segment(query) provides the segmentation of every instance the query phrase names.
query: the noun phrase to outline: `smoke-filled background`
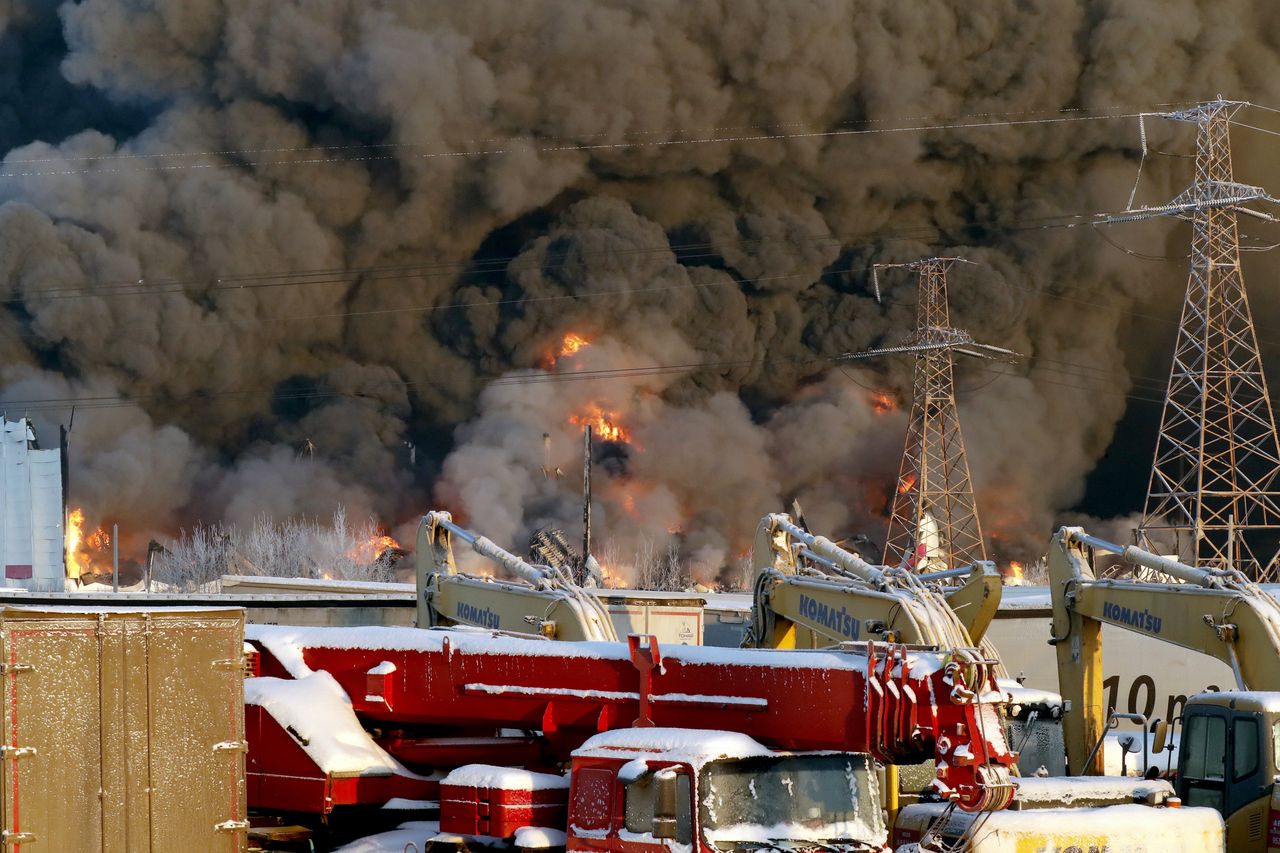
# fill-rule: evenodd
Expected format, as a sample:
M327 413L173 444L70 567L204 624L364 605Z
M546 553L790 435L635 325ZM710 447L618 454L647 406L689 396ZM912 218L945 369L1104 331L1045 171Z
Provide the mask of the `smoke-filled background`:
M1185 274L1188 229L1164 222L1109 230L1106 237L1154 261L1118 250L1088 228L1062 228L1063 216L1122 208L1132 187L1140 149L1136 119L1089 120L1224 94L1280 107L1280 8L1271 0L1120 2L1116 0L894 0L425 2L421 0L11 0L0 5L0 144L7 153L0 175L0 379L9 416L32 415L47 446L78 400L71 440L71 499L96 523L118 521L132 549L202 520L248 525L256 517L372 515L403 536L423 509L441 506L515 551L542 524L580 529L580 427L589 421L615 439L597 447L596 534L619 552L674 540L699 577L712 577L747 548L757 519L799 498L814 529L881 539L902 440L911 363L890 359L837 369L831 356L899 341L913 325L914 281L908 273L884 274L885 301L874 301L868 265L942 252L983 262L952 275L952 323L1030 357L1015 367L965 366L959 373L961 415L985 526L999 558L1033 558L1067 512L1120 518L1140 509ZM1274 137L1237 129L1237 178L1279 188ZM1190 160L1156 154L1146 160L1138 202L1164 202L1190 180ZM1275 262L1259 253L1246 268L1266 349ZM1148 121L1153 149L1187 154L1194 140L1187 127ZM976 129L844 133L962 122L989 123Z

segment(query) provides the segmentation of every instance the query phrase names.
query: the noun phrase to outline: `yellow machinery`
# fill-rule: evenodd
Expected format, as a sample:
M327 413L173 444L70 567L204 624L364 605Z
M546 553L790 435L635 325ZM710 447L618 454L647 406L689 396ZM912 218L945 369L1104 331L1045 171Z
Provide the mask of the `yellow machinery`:
M482 628L532 634L563 640L618 641L618 636L608 613L599 599L576 584L567 569L532 564L499 547L490 540L455 524L448 512L433 511L424 516L418 528L416 549L417 623L419 627L468 625ZM513 581L459 572L453 557L452 542L454 535L468 544L476 553L498 564Z
M1233 853L1280 851L1280 798L1275 781L1280 772L1277 751L1280 741L1280 605L1238 571L1192 567L1132 546L1124 547L1088 535L1078 527L1058 530L1051 543L1048 563L1053 604L1053 643L1057 653L1060 691L1071 707L1064 720L1069 765L1074 773L1099 774L1100 757L1089 749L1102 737L1104 725L1101 625L1107 623L1225 661L1234 672L1239 690L1193 695L1183 709L1176 789L1186 805L1211 807L1223 814L1227 829L1227 849ZM1161 583L1096 578L1088 549L1121 555L1124 561L1173 578L1177 582Z
M922 576L900 568L873 565L826 538L803 529L786 514L773 514L763 517L756 531L753 553L755 576L752 619L744 645L765 648L820 648L850 641L889 641L944 650L978 647L998 608L1002 586L994 565L988 562ZM1060 701L1043 691L1025 691L1016 683L1001 678L1000 685L1007 695L1005 725L1010 741L1019 749L1019 768L1028 775L1042 769L1058 773L1064 772ZM1002 672L994 646L982 646L989 660ZM964 583L949 589L935 582L948 578L964 578Z
M814 535L795 524L787 514L764 516L757 530L754 543L755 578L752 623L745 645L776 648L816 648L853 640L885 640L944 648L966 648L978 645L994 617L1000 601L1001 581L992 563L982 562L963 568L921 576L900 568L875 566L824 537ZM965 583L947 590L932 581L963 576Z

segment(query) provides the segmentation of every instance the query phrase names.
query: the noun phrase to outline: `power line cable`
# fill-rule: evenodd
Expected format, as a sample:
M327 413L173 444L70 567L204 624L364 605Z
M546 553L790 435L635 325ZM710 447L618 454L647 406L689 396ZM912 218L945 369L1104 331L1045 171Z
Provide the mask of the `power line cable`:
M797 121L689 128L632 129L619 132L611 130L590 134L576 134L572 137L542 135L498 136L464 139L405 140L390 142L300 145L250 148L206 149L190 151L128 152L119 151L108 154L17 158L5 161L5 165L59 162L98 162L116 160L156 160L205 156L241 157L261 154L420 147L431 146L469 146L526 142L566 142L619 136L624 139L640 136L736 133L747 131L773 131L791 128L810 128L810 123ZM965 113L942 116L937 114L856 119L849 119L830 123L830 127L846 127L854 125L872 125L906 122L958 123L970 119L1001 119L1030 116L1044 117L1095 114L1096 118L1113 118L1139 108L1132 106L1112 106L1093 108L1071 108ZM1156 107L1186 107L1192 102L1156 104Z
M552 145L535 145L530 149L535 153L594 152L642 147L659 148L693 145L780 141L948 130L983 129L1132 118L1143 114L1138 112L1093 115L1071 114L1037 118L1021 118L915 124L899 127L834 129L767 133L753 126L727 136L714 134L681 139L638 140L609 142L578 142L554 139ZM456 158L513 154L525 138L510 137L499 141L500 147L414 153L405 158L396 153L349 156L314 156L294 159L262 160L242 159L226 162L173 164L149 162L133 169L121 167L11 171L0 171L0 178L122 173L130 171L162 171L200 170L287 165L311 165L412 159ZM297 152L312 151L329 152L328 146L296 147ZM375 143L370 146L408 146L432 143ZM33 158L31 162L44 162L52 158Z

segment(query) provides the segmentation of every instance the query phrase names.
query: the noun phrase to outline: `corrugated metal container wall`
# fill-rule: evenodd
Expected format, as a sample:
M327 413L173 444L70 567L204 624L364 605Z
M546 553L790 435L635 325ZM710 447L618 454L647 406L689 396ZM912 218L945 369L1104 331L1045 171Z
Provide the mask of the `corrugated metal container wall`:
M10 422L0 414L0 557L3 579L0 584L40 591L63 591L66 574L63 549L64 527L61 470L61 453L60 449L42 450L34 449L35 435L25 418Z
M246 850L243 695L243 612L235 609L94 612L68 609L7 608L0 611L0 659L3 663L3 698L0 704L4 760L0 765L0 829L9 841L5 852L56 853L239 853Z
M65 587L66 572L64 558L65 523L61 473L61 451L57 449L28 451L32 512L33 570L31 589L38 591L62 591Z

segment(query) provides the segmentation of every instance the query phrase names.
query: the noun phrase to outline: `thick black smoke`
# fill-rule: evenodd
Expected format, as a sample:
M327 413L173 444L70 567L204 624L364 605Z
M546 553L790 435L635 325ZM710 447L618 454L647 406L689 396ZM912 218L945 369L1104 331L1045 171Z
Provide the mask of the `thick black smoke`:
M67 398L85 398L73 434L72 501L142 537L200 519L330 513L336 504L398 524L441 502L499 541L515 543L536 525L575 519L577 477L545 478L543 433L550 434L551 467L577 472L578 420L598 412L630 431L630 443L603 447L597 518L622 549L676 535L697 564L711 572L742 550L758 517L799 496L816 528L878 534L886 481L894 475L904 416L875 413L870 386L907 391L907 363L834 371L827 357L900 338L912 324L913 281L894 279L881 306L870 296L868 264L944 251L984 262L953 279L953 321L983 339L1033 356L1014 379L963 370L962 416L985 517L1006 557L1034 554L1058 512L1074 506L1126 407L1132 372L1161 372L1173 327L1134 315L1177 316L1186 231L1145 225L1116 236L1174 261L1155 264L1118 252L1085 229L1036 229L1047 216L1118 208L1126 201L1138 158L1134 119L819 137L809 132L924 124L959 116L1045 117L1061 109L1124 112L1223 94L1280 105L1279 10L1270 0L1158 3L1044 0L735 2L455 2L323 0L14 0L0 6L0 85L7 94L0 135L10 148L0 178L0 361L10 415L24 408L46 427L68 418ZM604 381L535 381L570 330L593 341L557 369L623 371ZM1164 201L1190 179L1185 159L1149 158L1139 200ZM1238 130L1241 178L1259 183L1274 177L1265 137ZM1151 123L1154 145L1187 152L1187 131ZM1259 260L1248 276L1261 283L1272 269ZM643 367L712 365L657 374ZM100 406L120 394L136 405Z

